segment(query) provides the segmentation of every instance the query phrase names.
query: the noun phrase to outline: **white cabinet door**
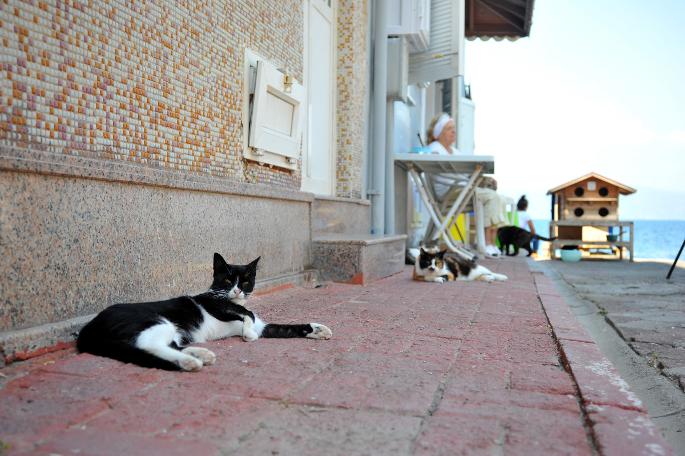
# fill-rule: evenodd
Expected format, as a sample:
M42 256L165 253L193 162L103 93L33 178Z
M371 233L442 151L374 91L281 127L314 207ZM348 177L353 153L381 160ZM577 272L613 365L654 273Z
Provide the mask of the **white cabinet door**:
M336 83L335 60L335 5L333 0L307 0L305 7L305 22L306 26L305 47L305 72L306 76L308 119L306 126L305 152L303 157L302 190L329 196L333 194L336 132L334 128Z

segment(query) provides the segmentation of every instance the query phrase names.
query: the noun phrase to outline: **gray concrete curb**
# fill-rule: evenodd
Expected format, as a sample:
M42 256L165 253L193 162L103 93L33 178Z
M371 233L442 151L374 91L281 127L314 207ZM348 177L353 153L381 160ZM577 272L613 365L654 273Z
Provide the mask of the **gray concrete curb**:
M19 330L0 333L0 367L15 361L25 360L33 357L71 347L75 344L75 334L95 315L92 314L54 323L51 323Z

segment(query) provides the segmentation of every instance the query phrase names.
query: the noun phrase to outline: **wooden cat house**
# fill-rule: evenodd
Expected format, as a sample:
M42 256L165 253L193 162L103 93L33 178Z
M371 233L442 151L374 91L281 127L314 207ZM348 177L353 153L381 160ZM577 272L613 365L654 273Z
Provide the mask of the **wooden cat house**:
M546 193L552 196L552 220L550 224L550 235L558 238L554 245L591 245L608 244L612 247L618 247L622 258L622 247L628 248L633 257L633 223L619 221L619 196L635 193L636 189L630 187L593 172L551 189ZM605 240L593 239L588 242L583 242L583 227L593 227L608 231L610 227L618 227L618 232L616 240L610 234ZM630 235L629 241L623 241L623 226L629 227Z

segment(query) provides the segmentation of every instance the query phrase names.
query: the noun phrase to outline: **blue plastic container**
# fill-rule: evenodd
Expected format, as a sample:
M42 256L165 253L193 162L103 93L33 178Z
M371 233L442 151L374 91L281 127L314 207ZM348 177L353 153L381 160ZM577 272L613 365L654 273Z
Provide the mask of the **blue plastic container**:
M560 250L560 256L562 261L569 262L577 262L581 260L582 256L581 251L579 250L562 250L564 249Z

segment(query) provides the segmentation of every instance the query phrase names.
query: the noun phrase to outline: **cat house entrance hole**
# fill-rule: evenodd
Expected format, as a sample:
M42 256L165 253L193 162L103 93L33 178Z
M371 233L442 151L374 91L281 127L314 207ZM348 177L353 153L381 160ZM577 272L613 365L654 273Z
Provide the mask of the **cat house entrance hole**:
M609 194L609 189L608 191L607 187L601 187L598 192L600 196L605 197Z
M603 207L599 209L598 212L601 217L605 217L609 214L609 210L607 208Z
M574 193L577 197L581 197L584 193L584 189L580 186L575 188Z
M574 211L575 216L578 217L582 217L584 213L584 212L583 208L575 208Z

